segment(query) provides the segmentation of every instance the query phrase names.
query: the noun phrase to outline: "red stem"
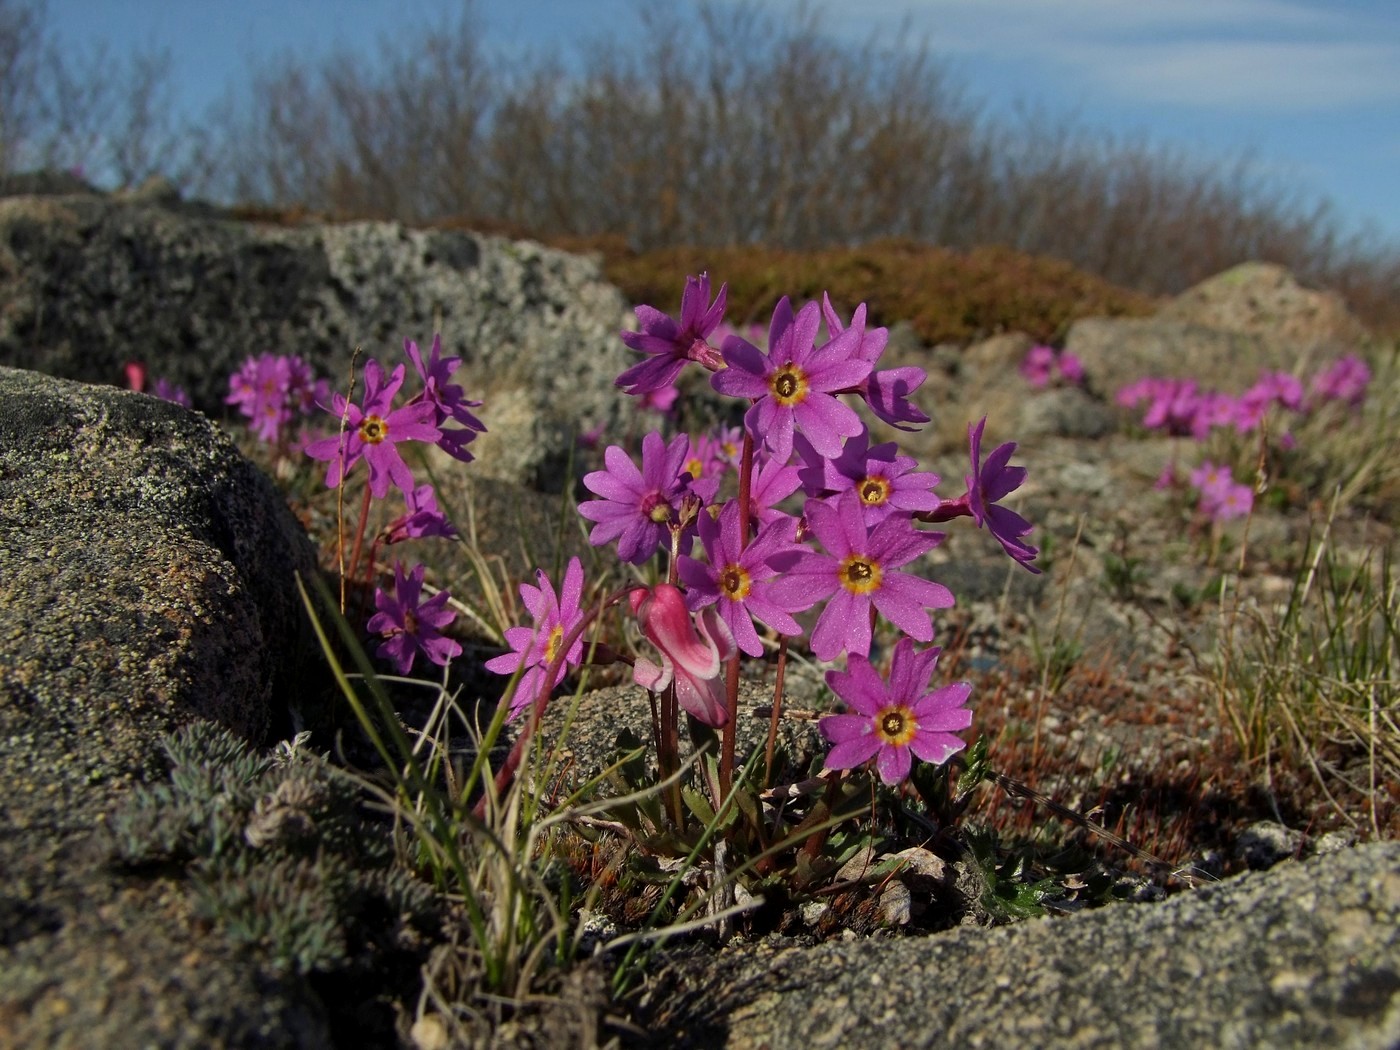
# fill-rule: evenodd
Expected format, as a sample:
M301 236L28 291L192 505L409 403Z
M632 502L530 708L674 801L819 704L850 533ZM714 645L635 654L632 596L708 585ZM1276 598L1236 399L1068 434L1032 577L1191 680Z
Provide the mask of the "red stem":
M731 791L735 761L737 709L740 673L740 654L736 651L726 664L726 694L729 717L723 725L721 738L720 785L722 798L714 801L720 806ZM742 445L738 494L739 512L740 552L749 545L751 531L750 503L754 445L751 433L745 428Z
M505 791L520 765L527 747L537 728L554 687L553 683L570 649L586 627L604 611L627 597L629 588L624 588L609 596L581 617L579 621L563 638L546 672L539 692L532 701L529 719L517 738L503 765L496 775L495 782L497 798ZM487 799L484 794L472 811L478 819L484 819Z

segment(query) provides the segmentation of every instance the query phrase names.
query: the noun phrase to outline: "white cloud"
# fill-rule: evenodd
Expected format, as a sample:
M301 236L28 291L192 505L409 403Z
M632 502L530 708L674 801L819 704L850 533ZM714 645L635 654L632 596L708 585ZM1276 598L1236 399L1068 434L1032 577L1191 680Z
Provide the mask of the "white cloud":
M908 28L899 38L917 43L926 38L933 52L975 63L979 58L1021 61L1051 69L1086 91L1126 102L1149 102L1245 112L1300 113L1400 100L1400 9L1359 14L1356 8L1324 0L865 0L858 16L844 8L826 8L826 23L846 35ZM768 0L778 7L792 7L796 0Z
M1400 99L1400 81L1393 72L1400 68L1400 47L1358 42L1316 43L1255 41L1232 42L1189 40L1167 44L1143 43L1125 47L1066 46L1054 60L1081 71L1101 89L1141 100L1196 107L1297 112L1323 111Z

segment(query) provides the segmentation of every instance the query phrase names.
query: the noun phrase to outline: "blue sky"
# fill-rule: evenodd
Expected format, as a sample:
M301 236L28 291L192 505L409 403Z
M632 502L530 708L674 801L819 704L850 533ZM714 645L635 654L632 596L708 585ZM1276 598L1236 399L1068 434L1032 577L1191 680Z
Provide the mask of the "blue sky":
M1392 0L849 0L816 5L827 32L859 44L872 36L889 46L916 46L922 41L950 66L955 80L992 115L1010 115L1019 106L1129 139L1147 139L1211 159L1251 155L1257 168L1310 202L1330 198L1348 230L1368 230L1400 245L1400 4ZM434 20L461 5L456 0L47 0L51 26L74 55L86 54L103 39L114 54L143 44L170 48L180 103L192 115L245 79L252 62L289 51L314 58L342 45L371 54L380 35ZM637 21L638 0L476 0L488 48L508 53L569 49L576 41L606 39L616 46L645 47L631 32ZM795 11L801 0L755 0L764 8Z

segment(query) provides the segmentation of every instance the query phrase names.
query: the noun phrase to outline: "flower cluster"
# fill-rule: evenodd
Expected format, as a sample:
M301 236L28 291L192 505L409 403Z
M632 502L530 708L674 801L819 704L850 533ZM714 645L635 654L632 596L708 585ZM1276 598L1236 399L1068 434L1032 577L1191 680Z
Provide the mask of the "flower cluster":
M1251 388L1236 396L1200 387L1195 380L1147 377L1126 385L1117 392L1116 401L1123 407L1134 408L1145 403L1142 423L1146 428L1204 441L1215 428L1229 427L1242 434L1256 430L1267 412L1274 406L1300 415L1315 411L1327 402L1339 401L1355 409L1363 402L1371 374L1364 360L1349 354L1317 372L1308 385L1312 396L1305 396L1303 380L1285 371L1265 371Z
M1249 485L1233 481L1231 468L1227 465L1217 465L1206 459L1190 476L1190 484L1198 492L1198 509L1204 515L1216 521L1224 521L1247 516L1253 505L1253 489Z
M1252 386L1238 396L1202 388L1192 379L1145 378L1126 385L1117 392L1117 403L1130 409L1145 404L1142 423L1146 428L1203 442L1217 429L1227 429L1242 435L1259 430L1271 411L1281 415L1286 425L1331 403L1339 403L1354 411L1363 403L1372 374L1363 359L1349 353L1316 372L1307 384L1296 374L1276 370L1263 372ZM1234 481L1230 467L1205 461L1189 475L1189 484L1197 493L1197 511L1205 517L1218 523L1247 516L1253 506L1254 492L1250 485ZM1180 486L1175 461L1164 469L1155 487L1165 489ZM1275 439L1280 450L1293 449L1297 443L1290 429L1282 429Z
M315 377L309 365L298 356L264 353L256 357L249 357L229 381L230 391L224 403L236 406L255 434L266 443L280 446L286 441L295 422L314 413L315 407L330 396L327 381Z
M1084 374L1083 365L1077 356L1068 351L1058 351L1051 347L1043 345L1033 345L1019 366L1019 373L1031 386L1040 389L1056 383L1071 386L1077 386L1083 384Z
M378 547L428 537L452 538L458 533L439 508L432 485L418 484L399 446L411 442L436 446L462 462L473 458L465 446L485 428L469 409L481 406L451 379L461 362L457 357L442 358L440 339L436 335L426 361L413 341L404 340L404 350L422 385L417 394L397 404L407 374L404 362L387 372L377 359L368 359L363 370L363 391L358 404L338 392L331 396L324 383L314 383L300 359L267 355L249 360L231 382L230 403L237 403L266 441L281 441L287 422L314 403L332 415L338 432L305 445L306 455L327 465L326 484L333 489L342 485L358 463L365 462L367 482L358 535L363 536L372 500L387 499L392 487L403 498L404 510L377 533L367 562L372 574ZM460 644L440 634L455 618L446 590L423 601L425 567L421 563L407 571L395 561L392 590L375 587L376 612L366 629L382 638L377 655L391 662L399 674L409 674L417 654L440 666L461 653ZM358 539L346 573L353 576L357 569Z
M927 691L938 649L915 650L935 638L931 611L954 605L950 589L915 572L913 564L943 541L944 534L920 526L966 516L993 535L1011 557L1032 571L1036 549L1024 542L1031 525L999 502L1024 482L1025 469L1008 466L1015 443L1002 444L983 460L981 445L986 420L969 427L970 470L963 493L945 500L934 491L940 479L889 443L875 443L853 402L891 426L908 430L929 419L909 398L927 379L920 367L879 368L889 332L869 324L864 303L845 322L827 297L796 307L784 297L773 310L764 348L722 325L726 286L713 294L707 275L688 279L677 320L649 306L637 307L640 331L622 333L623 342L646 358L622 373L617 384L640 399L673 389L682 369L695 364L708 371L714 391L746 401L742 430L722 428L699 436L645 434L639 463L618 444L604 449L603 467L582 478L592 497L578 505L595 547L616 543L620 560L639 567L660 559L667 582L630 588L626 597L643 635L660 654L660 662L638 657L633 680L654 692L674 687L674 702L704 724L732 726L734 698L721 681L721 668L736 653L759 656L805 639L816 660L847 662L827 678L853 714L833 716L821 726L834 746L826 764L835 771L874 760L880 776L892 784L907 776L913 757L941 764L963 744L953 733L969 725L966 685ZM552 650L579 609L559 606L543 573L538 588L521 589L535 625L513 629L512 652L487 664L502 675L526 668L533 696L547 665L563 667ZM881 617L901 635L886 686L870 662L876 624Z

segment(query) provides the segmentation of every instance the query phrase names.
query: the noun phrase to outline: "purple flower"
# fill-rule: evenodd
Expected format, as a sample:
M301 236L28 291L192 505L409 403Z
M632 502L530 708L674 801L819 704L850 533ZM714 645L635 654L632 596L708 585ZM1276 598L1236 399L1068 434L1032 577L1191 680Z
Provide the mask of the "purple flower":
M652 588L637 587L629 593L629 601L646 637L661 651L661 666L639 657L634 664L634 681L654 693L675 682L677 703L706 725L719 727L729 720L725 692L719 675L724 662L734 655L734 640L727 626L714 609L701 610L693 622L680 589L663 582Z
M439 631L454 620L456 613L444 608L449 598L448 592L441 591L426 602L420 602L425 566L420 563L405 577L400 563L395 562L395 593L391 596L376 588L375 601L378 611L369 621L367 627L370 633L382 635L386 640L377 649L378 656L393 661L399 674L408 675L418 651L433 663L444 666L463 651L460 644L441 635Z
M848 440L840 456L833 459L821 456L800 434L795 438L795 447L805 465L799 472L805 493L816 498L853 489L860 498L867 523L873 526L896 512L909 513L934 510L941 502L931 489L941 479L934 473L916 471L917 461L911 457L898 455L895 442L885 443L870 447L868 430L862 428L861 432Z
M645 391L639 396L639 407L643 409L653 411L663 416L670 416L680 393L679 389L675 385L671 385Z
M794 519L789 515L777 509L776 505L796 491L800 486L799 468L757 449L754 454L749 497L749 507L752 518L764 524L780 521L787 522L790 529L794 529Z
M878 418L900 430L913 431L921 424L929 421L929 417L908 400L908 396L926 381L927 374L924 369L914 366L905 366L873 372L855 388ZM865 328L866 305L862 302L853 315L850 329L862 332L853 354L855 358L869 362L872 369L888 344L888 329L883 327ZM848 330L830 302L828 295L823 293L822 312L827 324L829 336L834 339Z
M435 333L428 363L424 362L416 342L404 339L404 348L424 384L423 399L435 406L434 422L440 430L439 445L449 455L463 462L470 462L474 457L465 447L479 433L487 429L469 409L482 406L482 402L468 399L460 385L451 382L451 376L461 364L461 357L441 358L441 337ZM449 421L457 422L462 429L443 429L442 425Z
M1056 360L1055 351L1051 347L1043 345L1033 345L1019 366L1018 370L1020 374L1033 388L1044 388L1050 384Z
M553 679L546 684L546 675L564 640L582 619L583 568L579 557L572 557L566 568L561 592L557 597L552 583L542 570L536 570L537 586L522 584L519 589L522 601L534 620L533 627L516 626L506 630L505 638L514 651L494 658L484 663L487 669L497 674L512 675L523 666L525 670L518 682L511 704L510 717L515 718L535 701L542 689L552 690L562 679L568 667L581 665L583 657L583 640L581 636L574 639Z
M377 361L370 358L364 369L365 389L363 407L350 404L342 394L336 393L330 411L347 422L346 432L307 445L305 452L313 459L329 461L326 483L331 488L339 487L346 473L363 457L368 464L370 492L376 498L384 498L391 482L407 495L414 487L412 474L396 448L397 442L409 440L437 442L441 435L433 421L435 410L430 402L417 402L392 411L392 400L404 381L404 365L397 366L387 382Z
M230 392L224 403L238 406L239 412L250 421L250 426L258 437L268 443L277 444L284 438L286 429L297 415L310 415L318 400L330 397L328 385L323 381L314 380L310 367L299 356L264 353L256 358L249 357L230 379Z
M1364 360L1354 354L1347 354L1313 377L1311 384L1312 397L1317 402L1336 400L1345 402L1354 408L1359 407L1364 400L1371 377L1371 370Z
M822 717L818 729L834 745L824 762L828 769L849 769L875 758L881 780L888 785L900 784L909 774L913 756L940 766L966 745L955 733L971 726L972 714L965 706L971 686L963 681L928 691L929 680L940 650L935 647L916 654L911 638L903 638L895 645L888 683L882 680L867 658L853 653L848 658L846 671L827 671L827 683L854 713Z
M188 408L192 408L192 402L189 394L184 388L174 385L163 377L159 377L154 380L152 394L159 398Z
M717 437L709 434L703 434L695 437L688 437L687 451L682 470L691 476L692 481L715 479L721 479L728 465Z
M433 487L429 484L424 484L404 494L407 512L387 525L383 535L383 543L392 544L411 539L431 537L452 538L457 535L457 530L445 517L438 508Z
M1188 475L1191 486L1199 491L1203 497L1212 498L1226 487L1233 484L1232 471L1229 466L1223 464L1218 466L1208 459Z
M745 425L758 441L760 437L780 460L791 456L793 428L798 425L818 452L834 456L840 454L842 438L859 432L862 425L856 412L833 396L834 392L852 389L869 375L870 363L852 356L863 334L854 326L817 349L813 344L820 325L819 307L809 302L793 319L789 302L785 297L775 310L770 328L770 349L767 355L736 335L724 340L723 355L728 367L711 377L711 384L719 393L753 399L755 403L745 415Z
M626 563L641 564L653 556L659 546L668 544L671 525L678 523L682 500L693 490L704 499L713 498L719 479L711 485L692 485L683 471L689 440L685 434L677 435L668 445L658 432L649 432L643 439L641 470L619 446L609 446L605 451L605 470L585 474L584 485L602 499L581 502L578 509L582 516L597 523L588 540L597 547L619 539L618 556Z
M1253 503L1253 490L1249 485L1235 482L1229 465L1217 465L1208 460L1190 474L1190 484L1199 492L1198 511L1216 521L1223 521L1245 516L1251 511Z
M805 504L808 527L828 552L777 553L769 561L785 575L771 586L769 596L786 609L801 609L828 598L811 635L811 649L819 660L832 660L842 651L867 655L871 643L871 607L917 641L932 641L933 625L925 609L951 607L955 600L946 586L895 570L937 546L943 534L919 532L905 516L891 517L869 529L860 501L855 491L847 491L835 500L835 505L812 499Z
M973 473L966 478L968 503L971 516L979 528L986 527L1011 557L1033 573L1039 574L1040 570L1030 563L1038 555L1038 549L1022 542L1021 537L1029 533L1034 527L1018 514L996 504L1021 485L1027 476L1026 468L1007 466L1009 459L1018 445L1014 442L1002 443L983 462L980 458L980 443L986 421L984 416L976 425L969 425L970 456Z
M771 596L769 583L778 573L767 561L778 552L802 550L791 539L792 525L781 520L762 527L749 545L741 549L738 502L733 500L725 505L717 521L706 513L699 517L699 533L708 563L684 555L678 559L678 575L687 588L687 606L695 611L717 603L719 612L741 650L754 657L763 655L763 647L752 622L753 617L784 634L797 637L803 629L790 614L793 610ZM795 609L808 607L800 602Z
M1215 494L1208 505L1203 494L1200 509L1216 521L1223 521L1247 516L1253 507L1253 489L1246 483L1233 483L1225 486Z
M694 360L712 371L724 366L721 357L706 340L722 321L727 294L727 285L722 285L713 303L709 303L710 282L707 274L687 277L679 322L650 306L640 305L635 308L641 331L620 333L622 340L629 348L651 356L624 371L615 384L634 396L671 387L686 362Z

